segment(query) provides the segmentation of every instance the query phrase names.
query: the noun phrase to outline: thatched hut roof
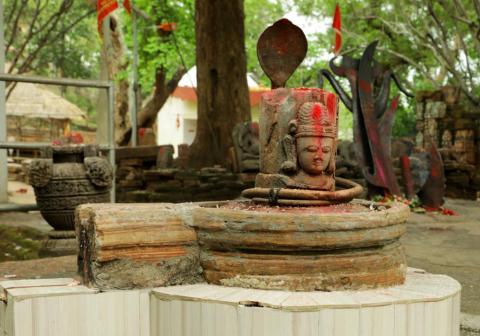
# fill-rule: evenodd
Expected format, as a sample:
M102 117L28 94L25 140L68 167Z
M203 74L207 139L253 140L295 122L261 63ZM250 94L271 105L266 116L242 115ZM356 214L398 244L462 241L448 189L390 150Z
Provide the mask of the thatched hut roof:
M18 83L12 92L6 103L6 112L7 116L16 116L28 118L55 119L86 119L86 113L75 105L58 95L37 85L29 83Z

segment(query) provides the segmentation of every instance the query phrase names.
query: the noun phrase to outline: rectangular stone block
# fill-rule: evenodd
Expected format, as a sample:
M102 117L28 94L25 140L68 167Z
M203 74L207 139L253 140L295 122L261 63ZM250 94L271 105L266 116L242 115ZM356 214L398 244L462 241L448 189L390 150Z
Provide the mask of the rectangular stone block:
M417 101L416 108L416 119L417 121L425 119L424 118L424 112L425 106L423 102L421 102Z
M79 265L85 284L102 289L122 289L141 288L191 283L200 280L199 250L195 231L184 222L190 207L163 203L161 204L97 204L83 205L77 208L76 215L76 230L80 248Z
M446 105L444 102L440 101L428 101L426 104L424 117L427 118L436 118L434 119L444 118L446 114Z

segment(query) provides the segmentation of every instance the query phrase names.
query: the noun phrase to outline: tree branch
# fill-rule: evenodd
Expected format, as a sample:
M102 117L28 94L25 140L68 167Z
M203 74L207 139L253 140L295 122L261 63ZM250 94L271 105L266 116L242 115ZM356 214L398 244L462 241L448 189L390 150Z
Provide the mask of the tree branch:
M40 8L40 3L42 3L38 0L36 2L35 12L34 10L32 21L30 23L29 29L26 37L23 44L21 46L17 52L17 55L21 55L33 36L33 29L38 18L42 10L42 8ZM9 54L8 53L11 45L7 45L6 48L5 53Z
M480 0L473 0L474 6L477 16L478 17L480 17Z
M4 21L5 27L8 27L10 23L11 19L12 19L15 12L18 4L18 0L14 0L13 5L12 3L11 11L6 13L5 14L5 23Z
M61 36L65 34L72 29L79 23L88 16L95 12L95 10L89 10L79 17L69 25L54 35L50 37L51 29L45 37L44 42L38 45L37 49L34 50L25 61L19 68L19 73L25 72L29 70L31 64L35 58L39 51L49 44L53 43Z
M72 29L79 23L88 16L95 12L95 9L90 9L79 17L69 25L56 34L49 38L52 30L49 30L48 34L45 35L45 39L43 39L43 43L40 43L36 49L31 53L18 69L17 73L23 73L28 71L31 65L39 51L49 44L54 42L61 36L65 34ZM6 97L8 99L16 85L14 82L13 84L9 85ZM13 70L13 67L9 68ZM57 21L55 25L59 22Z
M22 0L21 5L17 14L15 18L13 26L11 30L11 34L6 44L5 50L8 50L12 44L15 39L16 36L19 29L19 20L27 4L27 0ZM8 30L5 31L8 33Z
M27 58L24 62L24 64L30 62L26 62L30 59L33 59L44 46L45 42L48 40L48 36L56 27L59 21L62 14L72 6L73 0L64 0L60 6L59 10L52 14L42 26L32 34L35 35L44 30L48 28L47 32L44 35L40 40L37 47ZM16 66L21 56L21 53L17 53L9 68L8 73L11 73ZM23 73L19 70L23 67L18 67L17 73Z
M154 123L159 111L166 101L176 88L181 78L186 72L185 68L182 67L177 69L177 70L170 80L166 84L166 75L164 69L161 68L157 69L155 82L154 91L151 97L144 106L141 111L137 116L137 124L138 128L147 127L151 126ZM126 146L129 142L131 137L132 129L130 126L120 137L117 143L121 146Z
M420 66L419 62L412 59L405 55L395 51L388 48L377 47L377 50L386 52L395 56L403 60L415 68L420 71L420 73L428 79L433 85L438 86L438 84L428 71L427 71Z

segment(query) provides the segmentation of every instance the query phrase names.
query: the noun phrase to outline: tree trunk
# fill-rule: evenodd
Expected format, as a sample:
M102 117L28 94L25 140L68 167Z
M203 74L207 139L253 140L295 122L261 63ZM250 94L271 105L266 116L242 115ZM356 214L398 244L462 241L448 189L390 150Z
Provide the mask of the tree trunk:
M226 1L214 0L196 0L196 12L195 16L196 34L197 93L198 97L198 113L196 137L189 151L189 166L196 168L218 164L225 166L229 165L229 148L233 145L232 138L232 130L237 123L250 120L249 94L246 77L246 59L244 41L244 23L243 0L230 0Z
M124 133L130 125L128 96L129 90L129 84L128 79L115 80L120 73L128 69L128 61L125 57L125 52L126 48L121 26L120 16L116 13L112 13L105 19L108 28L103 31L103 40L101 54L101 64L100 79L115 81L115 100L114 111L115 133L115 139L118 141L120 135ZM107 115L107 95L102 89L99 93L99 98L97 104L97 111L100 115L97 118L97 142L102 143L106 143L107 139L106 133L108 120ZM96 7L96 1L86 0L91 7Z
M157 69L155 83L154 91L137 116L137 128L147 127L151 127L155 121L158 113L168 98L176 88L181 78L185 73L185 69L181 66L167 83L165 71L161 68ZM121 146L127 146L131 138L132 130L130 126L117 138L117 143Z

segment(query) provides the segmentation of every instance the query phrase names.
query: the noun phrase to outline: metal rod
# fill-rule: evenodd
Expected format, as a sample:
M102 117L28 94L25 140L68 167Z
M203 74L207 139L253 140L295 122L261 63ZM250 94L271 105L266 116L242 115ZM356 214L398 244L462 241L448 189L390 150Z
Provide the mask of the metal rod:
M37 142L28 143L10 142L0 142L0 149L39 149L51 146L51 143Z
M0 74L0 81L23 82L28 83L32 83L52 85L60 85L80 87L98 88L102 88L107 89L110 85L110 81L90 80L80 79L58 78L49 78L33 76L26 76L7 74Z
M108 109L108 144L110 148L109 153L109 160L113 170L112 185L110 196L111 203L115 203L116 199L116 185L115 181L116 171L115 173L116 168L115 163L115 135L114 131L115 127L114 122L114 115L113 117L114 112L115 94L113 81L109 86L108 91L107 89Z
M138 142L137 117L137 105L138 77L137 73L138 63L138 47L137 26L136 13L133 9L131 13L132 19L133 45L133 53L132 76L132 98L130 102L131 124L132 133L131 134L131 143L133 147L137 146ZM132 9L134 5L134 0L131 0Z
M7 155L7 151L1 148L0 153L0 203L8 202L8 172ZM0 142L6 141L7 137L5 93L5 83L0 81ZM0 73L4 73L5 61L4 29L3 0L0 0Z
M39 209L37 204L22 204L9 203L5 204L0 204L0 212L5 212L22 211L26 212L39 210Z
M43 148L52 146L52 144L47 142L31 142L27 143L19 142L0 142L0 149L41 149ZM108 150L111 148L110 145L100 145L98 146L100 150Z

